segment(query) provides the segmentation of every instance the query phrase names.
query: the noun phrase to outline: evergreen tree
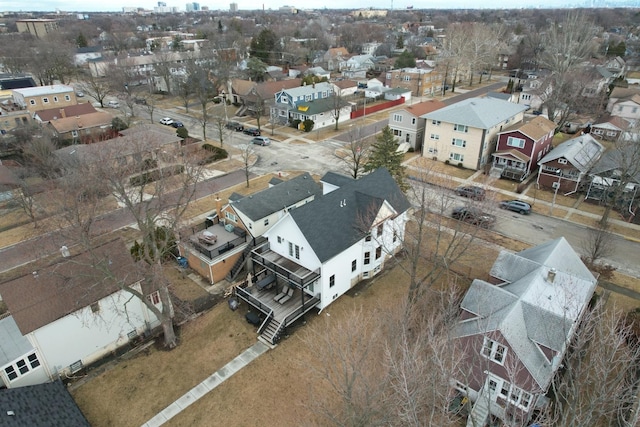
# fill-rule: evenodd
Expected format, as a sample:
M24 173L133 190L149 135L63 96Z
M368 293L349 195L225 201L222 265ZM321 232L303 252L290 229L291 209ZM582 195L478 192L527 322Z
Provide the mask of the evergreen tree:
M271 30L265 27L257 36L252 39L250 46L250 55L259 59L266 63L269 63L269 59L276 50L277 42L277 35Z
M412 53L408 51L403 51L397 59L395 63L395 68L399 69L404 68L412 68L416 66L416 63L415 58Z
M81 32L77 37L76 40L77 47L80 48L87 47L88 45L86 38Z
M389 126L382 129L382 133L376 137L376 142L372 144L369 158L364 168L364 172L369 172L382 167L386 168L396 181L403 192L407 191L409 187L405 180L406 176L405 168L402 164L404 155L397 151L398 145L398 140L393 134Z

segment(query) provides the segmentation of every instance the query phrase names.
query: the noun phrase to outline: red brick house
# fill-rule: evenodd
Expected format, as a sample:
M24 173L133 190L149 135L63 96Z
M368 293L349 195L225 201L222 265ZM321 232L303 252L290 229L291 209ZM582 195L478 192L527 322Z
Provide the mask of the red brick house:
M563 143L551 151L538 162L539 167L538 172L537 183L538 187L549 188L555 189L566 195L577 192L584 181L589 171L596 163L600 158L605 148L589 134L584 134Z
M495 176L521 181L537 169L537 161L551 150L551 145L556 126L555 123L542 116L538 116L525 123L519 123L499 133L496 150L492 155L493 161L491 173Z
M490 270L488 281L475 279L461 302L459 319L454 331L454 335L464 355L463 366L468 367L454 379L454 387L473 403L466 426L505 425L529 425L528 421L535 410L544 407L548 401L545 395L561 365L571 340L595 289L597 281L565 238L560 238L517 253L501 252ZM496 419L502 420L503 424L495 424Z

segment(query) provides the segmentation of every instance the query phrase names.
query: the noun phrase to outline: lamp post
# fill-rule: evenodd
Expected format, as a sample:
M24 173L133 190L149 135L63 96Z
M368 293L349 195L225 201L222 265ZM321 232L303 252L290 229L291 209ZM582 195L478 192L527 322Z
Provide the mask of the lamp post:
M224 90L221 92L222 100L223 98L223 103L225 115L225 122L228 122L227 105L227 95L225 91Z

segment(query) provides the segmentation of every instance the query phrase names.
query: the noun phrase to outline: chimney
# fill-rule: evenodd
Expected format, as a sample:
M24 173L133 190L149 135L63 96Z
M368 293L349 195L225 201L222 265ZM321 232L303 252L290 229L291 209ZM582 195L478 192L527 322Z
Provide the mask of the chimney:
M59 111L60 113L60 117L64 118L66 117L66 113L64 109L65 108L61 108Z
M552 283L554 282L556 275L556 269L554 268L550 268L548 272L547 278L547 282Z
M219 220L222 220L222 200L218 197L220 196L216 195L215 204L216 202L216 212L218 216Z

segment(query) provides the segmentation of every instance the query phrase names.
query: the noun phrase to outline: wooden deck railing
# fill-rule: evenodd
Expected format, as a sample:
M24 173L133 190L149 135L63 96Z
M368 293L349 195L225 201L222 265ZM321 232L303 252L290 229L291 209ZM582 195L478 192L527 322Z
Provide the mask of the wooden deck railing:
M270 310L269 314L267 315L265 319L261 325L258 329L258 335L261 335L264 330L269 322L272 317L273 319L274 314L273 310Z

